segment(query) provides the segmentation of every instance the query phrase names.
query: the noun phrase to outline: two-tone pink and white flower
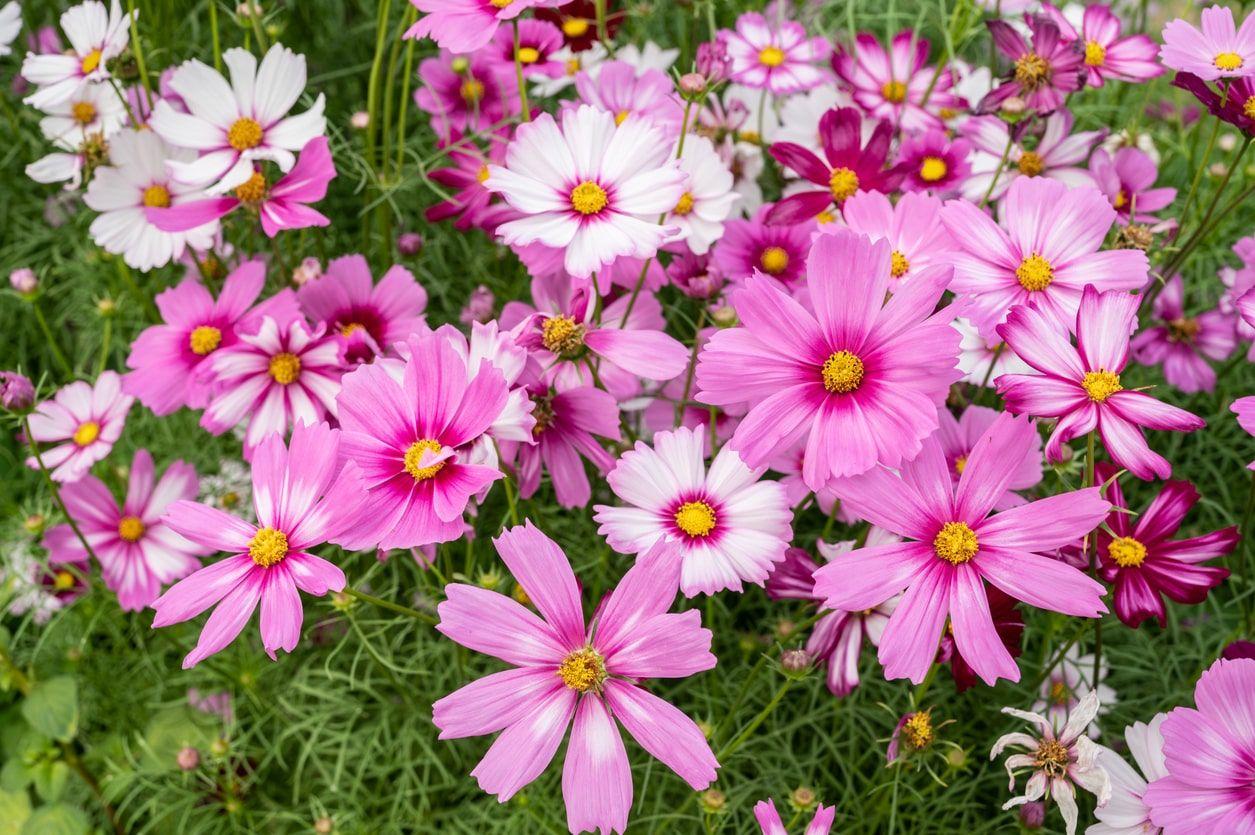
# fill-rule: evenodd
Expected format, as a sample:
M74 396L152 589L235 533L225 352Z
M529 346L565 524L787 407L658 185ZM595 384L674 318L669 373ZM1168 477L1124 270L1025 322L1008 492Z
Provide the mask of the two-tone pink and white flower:
M59 389L53 399L40 402L29 418L30 440L39 444L53 446L42 449L38 461L33 455L27 458L27 466L37 470L40 461L49 469L54 480L65 483L76 481L85 476L94 464L106 457L122 433L127 415L135 399L122 392L121 379L115 371L104 371L92 385L80 380Z

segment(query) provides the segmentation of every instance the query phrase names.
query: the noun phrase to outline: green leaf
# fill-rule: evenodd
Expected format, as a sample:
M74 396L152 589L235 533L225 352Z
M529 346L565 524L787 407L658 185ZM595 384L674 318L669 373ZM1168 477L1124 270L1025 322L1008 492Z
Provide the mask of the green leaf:
M32 770L35 789L40 798L48 802L57 800L63 792L71 771L65 762L58 760L42 763Z
M18 835L31 814L31 806L29 798L25 791L11 792L0 790L0 835Z
M38 808L29 818L21 831L22 835L86 835L89 829L88 818L81 810L64 803L55 803Z
M78 715L77 683L73 677L61 676L38 683L22 703L22 714L31 726L47 736L67 742L71 740L77 731Z
M0 772L0 791L9 792L24 792L25 788L31 781L33 777L30 770L20 758L15 758L7 760Z
M144 737L145 749L141 764L145 770L164 771L177 769L177 754L184 747L196 747L203 755L216 738L212 725L201 715L183 706L160 711L150 721Z

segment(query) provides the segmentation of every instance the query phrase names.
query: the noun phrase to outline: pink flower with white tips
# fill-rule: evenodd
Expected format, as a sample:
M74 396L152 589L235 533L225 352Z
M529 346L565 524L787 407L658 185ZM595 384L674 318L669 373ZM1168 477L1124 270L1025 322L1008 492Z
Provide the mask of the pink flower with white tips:
M927 62L931 43L908 28L894 36L889 49L885 49L873 34L859 33L851 50L838 50L833 60L834 69L843 81L852 88L854 100L873 118L887 121L903 132L912 134L927 129L944 127L938 112L948 109L957 111L963 108L963 102L950 91L955 81L949 69L928 67Z
M31 440L40 444L58 444L40 451L40 458L54 480L65 483L76 481L86 475L94 464L106 457L122 433L127 413L135 399L122 393L121 379L116 372L106 371L99 376L94 384L78 381L61 388L52 399L39 404L29 418ZM27 458L27 466L38 469L39 461L32 456Z

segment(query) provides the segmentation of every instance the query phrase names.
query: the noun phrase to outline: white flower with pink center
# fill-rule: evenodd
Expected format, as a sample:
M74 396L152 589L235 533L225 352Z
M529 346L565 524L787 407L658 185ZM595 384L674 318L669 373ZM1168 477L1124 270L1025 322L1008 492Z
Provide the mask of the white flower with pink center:
M107 63L122 53L128 45L131 16L123 13L119 0L113 0L108 11L103 3L90 0L66 10L61 16L60 23L70 47L66 52L27 53L21 69L21 76L38 88L23 102L42 111L65 102L84 86L110 78Z

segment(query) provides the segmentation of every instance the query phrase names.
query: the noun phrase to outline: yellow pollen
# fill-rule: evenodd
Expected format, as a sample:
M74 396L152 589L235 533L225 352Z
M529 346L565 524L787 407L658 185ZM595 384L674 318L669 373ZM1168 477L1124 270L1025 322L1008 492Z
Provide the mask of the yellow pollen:
M616 113L614 119L616 125L621 125L631 116L630 111L626 110L621 110Z
M591 691L599 693L605 680L608 676L602 656L590 646L586 646L569 654L560 664L557 671L566 686L581 693Z
M1144 544L1131 537L1124 536L1113 539L1108 548L1108 555L1120 567L1137 567L1143 563L1147 555L1147 550Z
M99 436L101 427L96 421L89 421L80 425L73 434L72 439L75 444L80 447L84 447L94 442Z
M1053 267L1048 261L1037 253L1033 253L1023 259L1015 272L1018 281L1022 288L1029 292L1039 292L1044 290L1053 282Z
M220 500L221 503L224 508L233 508L240 502L240 495L232 490L223 494Z
M74 121L82 125L89 125L96 119L97 113L96 107L91 102L83 101L73 103L71 110Z
M889 81L884 84L881 89L882 97L887 101L893 103L900 103L904 101L906 97L907 89L904 83L897 81Z
M169 207L171 203L169 191L162 184L153 184L144 190L142 198L143 205L149 207L165 208Z
M1097 67L1103 66L1105 61L1106 53L1105 47L1092 39L1085 44L1084 61L1088 66Z
M1044 168L1044 164L1040 155L1034 152L1026 151L1021 154L1017 163L1017 167L1020 173L1026 176L1033 177L1040 175Z
M424 439L413 442L404 455L404 468L415 480L420 482L432 478L445 467L445 462L441 461L427 466L420 466L425 452L438 453L442 448L441 442L432 439Z
M753 144L761 144L761 136L756 130L742 130L737 133L738 140Z
M912 715L904 724L901 729L901 734L905 739L909 748L917 750L925 748L934 740L934 732L929 711L920 711Z
M480 81L473 78L468 78L460 86L460 95L463 100L468 103L474 103L479 101L483 96L485 92L485 85Z
M1255 119L1255 94L1246 99L1243 105L1243 112L1246 117L1251 119Z
M565 36L569 38L577 38L586 34L590 27L589 21L584 18L571 17L565 19L562 23L562 30Z
M469 69L469 60L463 56L457 56L452 59L450 66L454 73L461 75Z
M565 66L565 72L567 76L573 76L580 71L581 67L580 61L577 57L566 61Z
M762 65L770 67L777 67L784 63L786 56L783 50L775 46L769 46L762 49L758 54L759 61Z
M59 591L66 591L72 588L75 584L75 576L68 571L63 570L58 572L54 575L53 582L53 589Z
M1196 339L1201 330L1201 326L1197 319L1191 318L1179 318L1168 322L1169 334L1169 341L1174 342L1184 342L1191 343Z
M503 9L509 6L514 0L490 0L491 5L498 9Z
M1051 686L1049 694L1049 698L1052 703L1058 705L1066 705L1070 698L1070 690L1064 681L1056 680Z
M958 456L954 462L954 468L957 474L962 475L967 465L968 460L967 456Z
M833 170L830 176L830 189L835 202L840 203L855 194L859 188L859 179L856 173L849 168L839 167Z
M956 566L967 562L974 558L978 551L978 541L975 533L965 522L946 522L934 538L933 547L936 556Z
M119 521L118 528L118 534L121 539L127 542L136 542L142 537L145 531L145 527L141 520L134 516L125 516Z
M822 225L828 224L834 222L836 219L835 215L830 210L823 210L815 218L817 222Z
M1019 57L1015 62L1014 79L1027 91L1032 91L1049 79L1050 73L1050 66L1045 59L1033 52L1029 52Z
M217 327L206 325L195 327L189 336L189 349L198 356L205 356L220 347L222 336L221 332Z
M477 181L481 184L485 183L490 175L487 165L483 165L480 169L476 176Z
M243 203L258 203L266 196L267 183L263 174L259 171L255 171L249 179L234 189L234 195Z
M862 383L865 371L864 363L859 357L847 350L833 352L822 365L822 378L825 389L832 393L849 393L858 389Z
M267 527L259 529L249 542L248 551L250 557L256 565L268 568L282 561L288 553L288 539L283 531Z
M704 501L693 501L683 504L675 513L674 518L677 526L688 536L701 537L706 537L716 528L716 515L712 507Z
M788 253L782 247L772 246L763 250L759 260L762 270L770 275L777 276L783 273L787 268L790 261Z
M1056 740L1042 740L1034 757L1034 766L1047 774L1050 778L1060 778L1066 775L1069 759L1069 753L1066 747Z
M521 47L517 54L520 63L525 64L532 64L537 62L541 58L540 53L535 47Z
M360 330L364 330L364 326L355 322L350 322L339 326L339 331L342 336L348 336Z
M692 193L685 192L680 198L673 210L673 214L682 216L687 215L693 210L694 204L694 199Z
M290 352L281 352L271 357L268 369L270 374L275 381L283 385L288 385L296 381L300 374L301 364L300 358Z
M82 59L80 67L83 74L89 74L98 68L102 61L102 54L100 50L95 49L90 52Z
M591 181L583 181L571 190L570 197L571 207L582 215L590 215L599 213L607 206L608 202L607 194L601 186Z
M891 276L894 278L900 278L908 272L910 268L909 260L899 251L895 250L891 253Z
M919 177L926 182L938 182L947 176L948 172L948 167L945 161L939 157L931 156L926 156L921 164L919 171Z
M583 349L584 345L585 326L577 323L569 316L554 316L546 319L542 326L542 343L547 350L560 356L571 358Z
M1118 375L1112 372L1104 370L1086 372L1082 382L1082 387L1093 402L1100 403L1105 402L1109 397L1123 389Z
M1123 208L1129 201L1127 191L1121 187L1118 191L1116 196L1113 201L1113 207L1117 209Z
M1224 52L1216 55L1214 62L1214 66L1221 71L1231 72L1242 68L1244 62L1241 56L1236 53L1230 52Z
M263 129L257 121L247 117L242 117L234 122L228 131L227 139L232 148L238 151L244 151L257 147L261 143L263 136Z

